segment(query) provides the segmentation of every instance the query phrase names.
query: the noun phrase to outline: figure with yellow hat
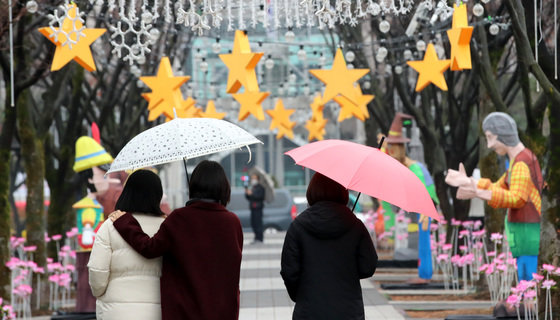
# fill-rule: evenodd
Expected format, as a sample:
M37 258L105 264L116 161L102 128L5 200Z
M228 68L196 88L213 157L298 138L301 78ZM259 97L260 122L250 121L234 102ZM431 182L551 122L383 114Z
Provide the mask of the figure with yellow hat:
M105 204L100 202L98 197L103 197L107 198L107 194L111 194L110 198L117 198L120 194L119 189L122 193L122 185L121 180L103 176L109 168L108 165L114 160L97 141L90 137L86 136L82 136L76 142L76 153L75 162L73 168L87 185L88 193L84 198L74 204L73 208L77 209L76 221L78 230L78 234L77 238L80 249L77 253L76 260L76 265L78 276L76 303L76 311L81 312L95 312L95 305L96 301L91 292L89 285L88 272L86 267L95 238L95 234L105 219L104 210L114 211L114 202L110 208L104 208Z
M407 143L411 140L404 136L402 132L403 122L407 121L411 123L413 117L407 114L398 112L392 122L389 133L386 139L387 147L387 153L407 167L420 179L426 188L435 205L439 205L439 200L437 196L433 179L423 163L410 159L407 155L405 143ZM430 237L430 227L431 219L426 216L418 214L418 225L409 225L408 232L416 232L418 229L418 273L419 279L416 279L412 282L419 283L426 283L431 280L433 271ZM389 226L394 225L394 214L390 205L384 204L385 211L393 220L389 220Z

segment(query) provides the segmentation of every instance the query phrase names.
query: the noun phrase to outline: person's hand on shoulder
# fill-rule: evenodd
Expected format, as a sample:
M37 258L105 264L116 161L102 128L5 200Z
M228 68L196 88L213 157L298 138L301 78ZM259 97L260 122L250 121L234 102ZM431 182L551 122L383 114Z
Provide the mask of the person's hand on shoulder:
M127 213L119 210L117 210L113 212L109 215L109 217L113 223L114 222L118 219L125 214Z

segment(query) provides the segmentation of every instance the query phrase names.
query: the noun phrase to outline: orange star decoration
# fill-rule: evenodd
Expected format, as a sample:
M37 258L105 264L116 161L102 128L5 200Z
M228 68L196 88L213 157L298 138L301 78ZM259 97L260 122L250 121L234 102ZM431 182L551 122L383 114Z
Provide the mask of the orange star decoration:
M328 120L323 118L322 114L320 114L320 116L316 118L314 117L306 122L305 128L307 129L309 133L308 137L308 141L312 141L313 139L322 140L324 139L324 136L326 132L325 127Z
M322 99L320 95L318 94L314 97L313 101L310 105L310 107L312 111L312 118L316 117L317 116L323 117L323 115L322 113L324 108L324 104L322 103Z
M470 49L470 42L473 31L473 26L468 26L467 11L467 7L464 3L458 6L454 3L454 10L452 22L452 29L448 30L447 32L451 47L451 59L450 69L453 71L457 71L465 69L471 69L472 67Z
M180 86L189 80L190 76L173 76L171 65L168 57L162 57L156 76L145 76L140 78L153 92L141 95L149 101L148 110L150 110L148 120L153 121L163 114L169 119L175 118L173 110L175 108L178 116L184 112L181 110L187 110L189 106L194 105L194 101L192 104L187 104L186 101L190 103L189 98L185 101L180 90Z
M265 119L264 111L263 110L261 104L270 94L269 92L254 92L246 91L239 94L233 94L234 99L238 101L241 105L239 114L238 119L240 121L244 120L251 114L261 121Z
M226 113L220 113L216 111L215 105L213 100L208 100L207 104L206 109L201 115L202 117L207 118L223 119L225 117Z
M69 4L67 14L63 21L61 28L47 27L39 28L38 31L56 45L56 49L51 66L51 71L55 71L59 70L72 60L78 62L82 67L90 72L96 70L95 63L89 46L107 30L103 28L84 28L79 15L79 10L75 4Z
M335 56L331 70L314 69L308 71L314 76L324 83L326 86L323 96L322 104L324 104L331 100L336 96L340 94L352 101L355 102L356 97L354 87L354 83L369 72L369 69L348 69L341 49L338 49Z
M363 121L367 118L369 118L369 112L366 105L374 99L374 95L363 95L361 88L359 86L355 86L354 89L356 97L355 103L343 96L338 96L333 99L339 104L341 108L338 119L338 122L341 122L352 117L353 116Z
M282 99L278 99L276 104L274 110L266 110L266 112L272 119L269 130L279 129L276 138L279 139L285 135L292 139L294 138L294 134L292 130L297 123L290 121L289 117L296 111L293 109L285 109Z
M255 68L257 64L263 55L263 53L252 53L250 47L248 37L244 31L237 30L235 34L234 43L232 53L228 54L220 54L219 56L229 70L228 79L226 90L227 93L237 93L242 86L245 88L245 91L259 91Z
M447 91L448 89L443 73L449 68L450 60L439 60L434 46L431 42L427 47L424 57L424 60L420 61L408 61L407 64L417 71L419 74L415 91L422 91L430 82L437 86L443 91Z

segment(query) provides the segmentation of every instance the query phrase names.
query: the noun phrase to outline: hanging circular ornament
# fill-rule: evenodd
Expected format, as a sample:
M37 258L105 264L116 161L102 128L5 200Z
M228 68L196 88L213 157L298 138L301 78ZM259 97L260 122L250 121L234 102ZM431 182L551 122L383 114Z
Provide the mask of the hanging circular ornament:
M212 50L215 54L219 54L221 52L221 48L220 39L218 38L216 38L216 43L215 41L212 45Z
M354 65L350 63L348 64L347 65L347 69L350 69L348 70L353 69L354 69Z
M426 44L424 40L420 40L418 41L417 41L416 45L416 49L419 51L424 51L426 48Z
M478 17L482 16L484 13L484 7L479 3L478 3L474 5L472 10L474 15Z
M387 48L385 47L380 47L378 50L377 55L379 55L384 58L387 56L388 52Z
M307 54L303 47L303 45L301 45L299 51L297 52L297 56L300 61L305 61L307 57Z
M348 51L347 53L346 51L345 58L347 62L353 62L355 58L355 53L352 51Z
M26 3L26 8L29 13L33 14L37 12L39 7L36 1L31 0Z
M481 2L485 4L489 2L491 0L481 0Z
M152 28L149 32L150 36L150 41L149 39L150 44L155 44L158 40L160 35L160 31L156 28Z
M381 8L379 4L377 3L372 3L370 7L369 8L369 12L372 14L370 15L376 16L381 12Z
M296 83L294 82L298 79L297 78L296 74L292 71L291 73L290 71L290 74L288 78L288 81L291 83Z
M295 35L293 31L290 30L285 33L285 41L289 43L291 43L295 41Z
M139 62L137 63L141 65L145 64L146 60L145 56L141 55L141 56L136 59L136 61Z
M390 23L388 21L384 20L380 22L379 26L379 30L383 33L387 33L390 29Z
M500 28L497 24L493 24L489 27L489 31L491 35L497 35L499 33L500 29Z
M205 58L202 58L202 62L200 63L199 67L202 72L206 72L208 69L208 63Z
M399 66L395 66L394 71L396 74L400 74L404 71L403 70L402 66L398 65Z
M384 61L385 57L381 56L378 54L377 54L375 58L378 63L382 63Z
M279 96L284 95L284 86L283 84L279 84L281 85L279 86L277 92Z
M304 95L308 96L310 94L310 90L309 85L305 84L303 88L303 91Z
M407 49L403 52L403 55L404 59L408 61L409 60L412 58L412 54L411 50Z
M144 11L141 16L141 20L146 24L151 24L153 20L153 18L152 14L148 11Z
M321 56L319 58L319 64L320 66L324 66L326 63L326 58L322 53Z
M273 69L275 63L273 59L272 60L271 55L268 55L268 57L265 61L265 68L269 70Z
M139 80L137 80L136 84L138 88L142 88L144 85L143 81Z
M365 81L363 84L364 89L370 89L371 87L371 82L369 81Z

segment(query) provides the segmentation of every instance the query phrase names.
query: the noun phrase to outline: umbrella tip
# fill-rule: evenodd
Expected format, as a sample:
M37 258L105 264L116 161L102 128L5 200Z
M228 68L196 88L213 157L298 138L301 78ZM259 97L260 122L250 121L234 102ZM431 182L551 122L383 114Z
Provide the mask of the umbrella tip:
M175 106L173 109L174 115L174 119L177 119L178 118Z

